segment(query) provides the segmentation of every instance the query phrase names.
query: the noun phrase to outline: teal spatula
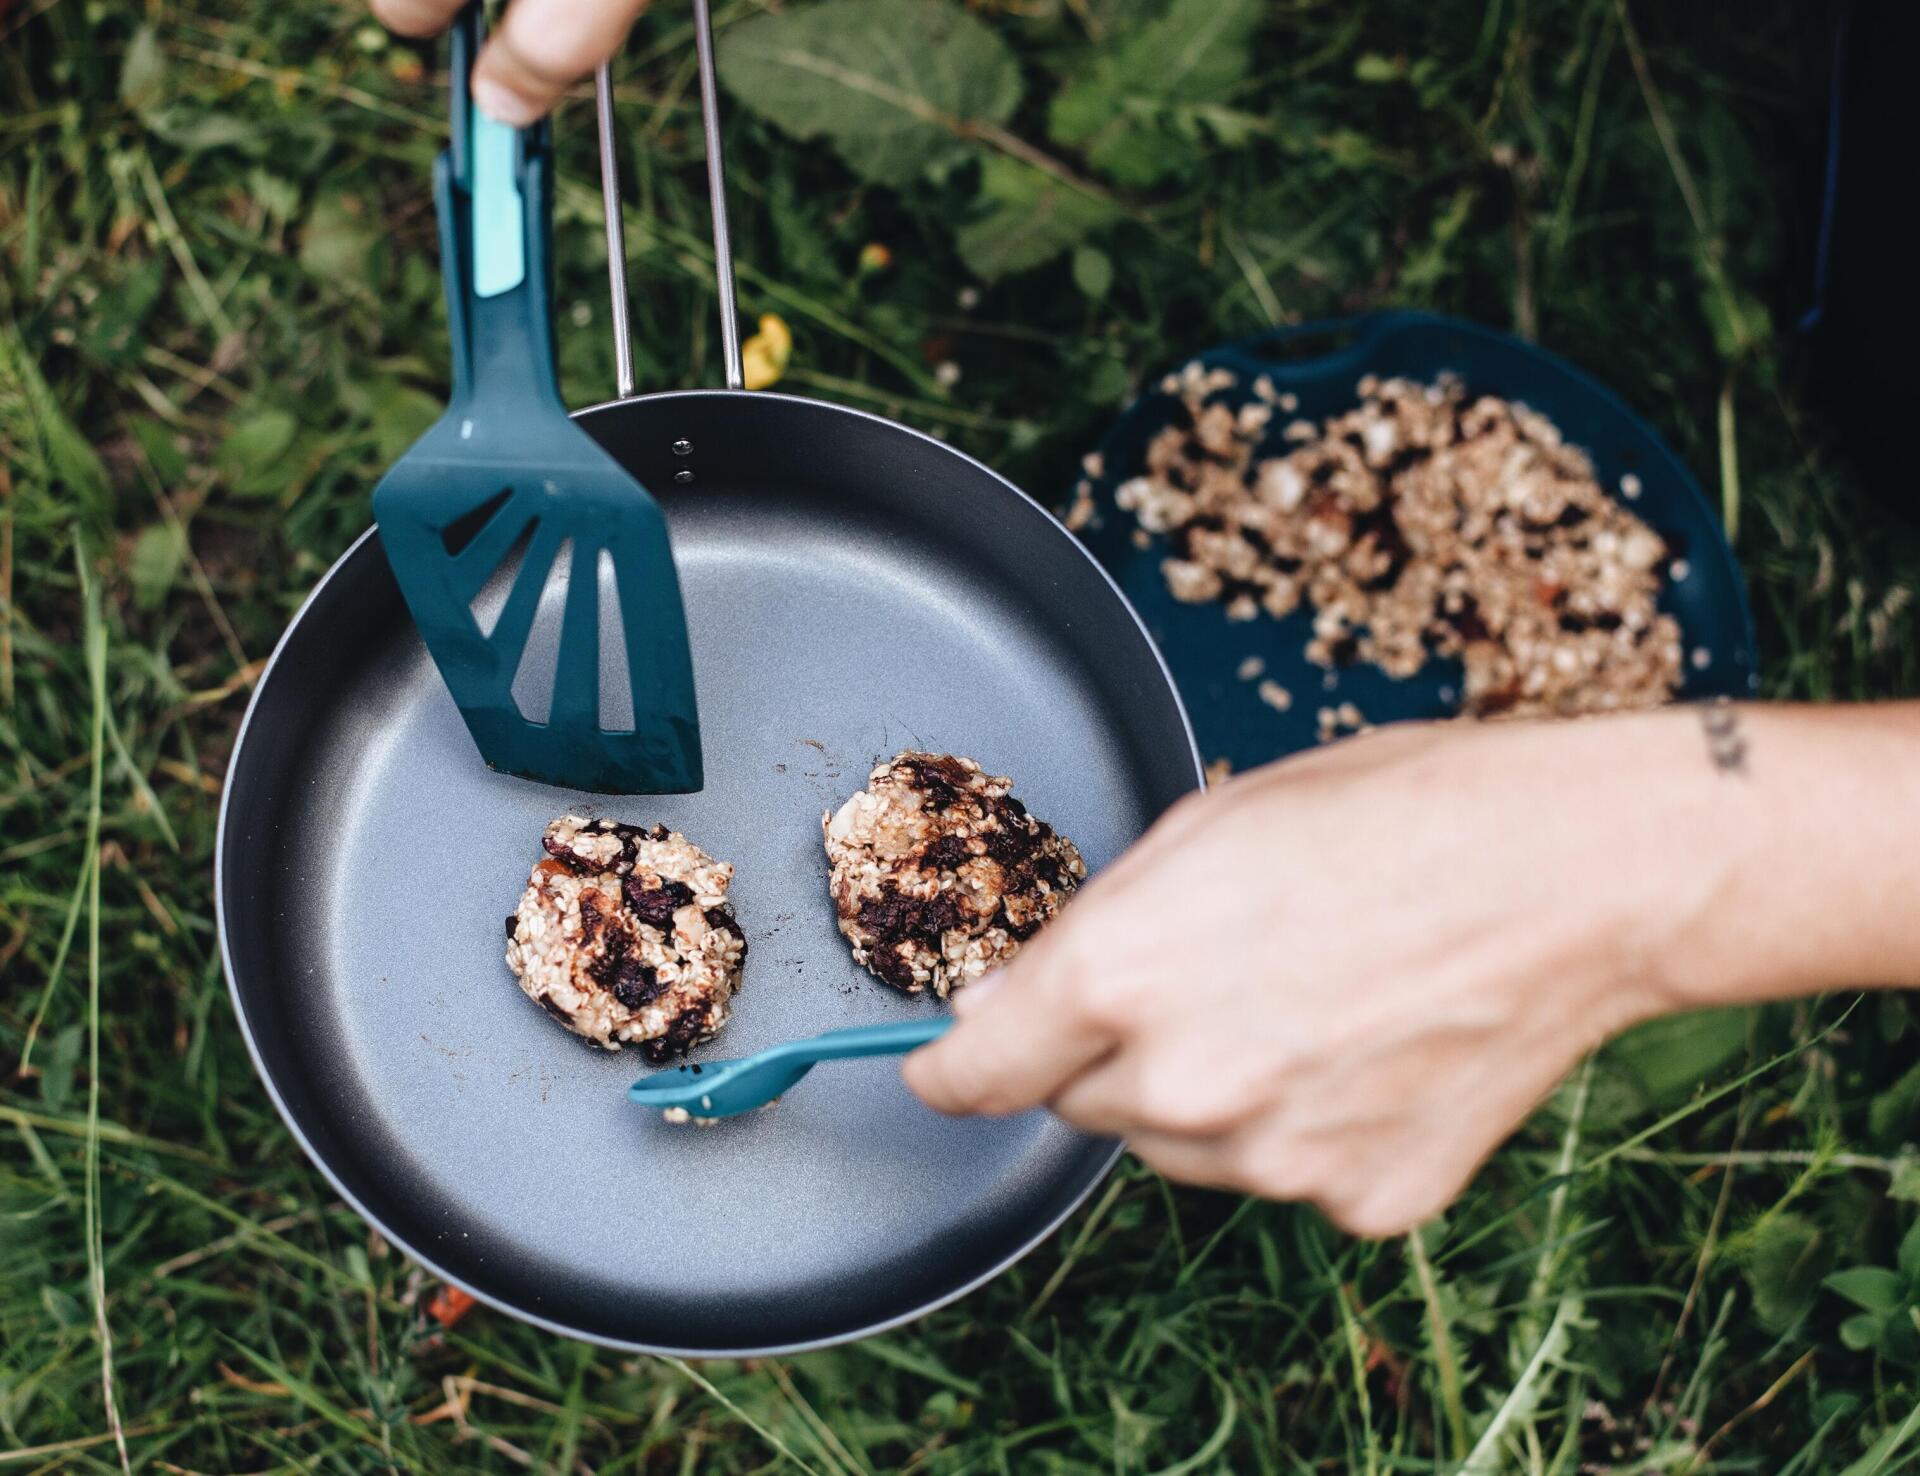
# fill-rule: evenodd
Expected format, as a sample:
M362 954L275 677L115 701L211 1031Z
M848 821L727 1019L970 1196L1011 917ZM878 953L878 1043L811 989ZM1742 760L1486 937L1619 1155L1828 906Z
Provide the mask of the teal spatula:
M658 1110L680 1109L693 1116L712 1118L736 1116L766 1105L791 1088L816 1065L824 1061L890 1054L905 1054L941 1036L953 1022L950 1015L932 1018L847 1028L782 1043L745 1057L658 1071L635 1082L628 1090L629 1101Z
M546 125L519 132L485 117L469 100L469 73L480 36L480 6L475 2L455 23L451 53L452 138L435 167L435 191L452 348L453 392L448 411L382 479L373 498L381 539L413 618L487 765L553 785L609 793L681 793L703 786L698 717L684 612L664 518L655 500L568 416L559 393L552 346L550 288L551 155ZM551 694L543 712L535 708L550 670Z

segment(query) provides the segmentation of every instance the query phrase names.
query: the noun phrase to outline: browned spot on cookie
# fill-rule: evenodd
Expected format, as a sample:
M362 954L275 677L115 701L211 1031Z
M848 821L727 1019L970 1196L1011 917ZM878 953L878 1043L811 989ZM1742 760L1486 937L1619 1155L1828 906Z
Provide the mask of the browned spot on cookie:
M668 881L650 889L633 877L625 882L625 893L628 906L641 921L656 928L667 929L671 927L674 912L691 902L695 896L692 889L682 882Z
M956 870L972 858L972 852L965 838L957 835L943 835L931 842L923 851L920 857L920 865L929 868L943 870Z
M656 971L650 965L630 957L623 957L606 983L618 1002L629 1009L638 1009L659 996L663 991Z

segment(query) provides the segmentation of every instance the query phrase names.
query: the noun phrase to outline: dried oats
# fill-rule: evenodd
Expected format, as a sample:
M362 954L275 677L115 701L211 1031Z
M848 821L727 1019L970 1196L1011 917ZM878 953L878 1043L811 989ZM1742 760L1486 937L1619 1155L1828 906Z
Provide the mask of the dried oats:
M1260 454L1270 435L1264 395L1237 411L1219 397L1231 379L1189 363L1173 380L1185 414L1150 441L1141 473L1119 486L1115 500L1137 519L1136 544L1154 533L1170 533L1175 548L1162 567L1174 598L1193 603L1220 602L1230 619L1283 618L1304 603L1314 612L1308 658L1331 670L1363 660L1404 679L1436 655L1460 659L1466 676L1462 707L1474 716L1556 714L1658 705L1678 689L1683 664L1678 624L1656 608L1667 550L1660 536L1600 489L1587 458L1544 417L1522 404L1469 394L1451 375L1431 385L1365 376L1356 408L1320 423L1296 418L1281 431L1281 455ZM1639 483L1629 473L1620 490L1636 496Z

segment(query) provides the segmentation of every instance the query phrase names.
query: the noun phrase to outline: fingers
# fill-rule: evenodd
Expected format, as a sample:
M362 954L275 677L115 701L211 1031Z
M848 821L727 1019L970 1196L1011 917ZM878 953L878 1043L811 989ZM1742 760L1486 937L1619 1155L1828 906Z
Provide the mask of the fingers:
M1359 1161L1354 1144L1313 1146L1263 1124L1226 1136L1200 1138L1157 1132L1138 1133L1127 1138L1128 1149L1155 1171L1178 1182L1253 1195L1264 1199L1310 1203L1343 1231L1364 1238L1383 1238L1410 1230L1444 1208L1460 1185L1456 1182L1410 1185L1393 1169L1375 1175Z
M617 52L636 17L644 10L648 0L512 0L500 25L484 46L473 73L473 96L480 109L500 122L524 128L546 115L567 89ZM383 0L387 5L437 7L441 0Z
M1067 948L1037 946L1027 951L962 1009L956 1000L957 1023L944 1037L908 1056L903 1069L908 1086L934 1109L951 1114L983 1113L1003 1116L1045 1103L1066 1083L1113 1048L1113 1034L1096 1027L1075 1004Z
M1066 1084L1047 1104L1058 1116L1092 1133L1131 1137L1145 1130L1198 1138L1222 1135L1268 1104L1240 1086L1235 1072L1220 1067L1218 1049L1208 1051L1205 1042L1162 1037L1123 1046Z
M395 33L410 37L423 37L437 34L448 26L465 0L372 0L371 9L376 19Z

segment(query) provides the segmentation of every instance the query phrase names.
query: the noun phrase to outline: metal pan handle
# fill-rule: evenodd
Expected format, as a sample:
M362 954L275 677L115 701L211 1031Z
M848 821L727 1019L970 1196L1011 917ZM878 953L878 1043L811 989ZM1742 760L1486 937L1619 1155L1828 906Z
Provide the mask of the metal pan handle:
M711 211L715 272L720 312L723 356L727 388L740 390L744 383L733 265L728 222L709 0L694 0L696 42ZM627 292L622 206L617 170L610 65L602 64L595 72L596 110L605 229L609 261L609 289L614 335L618 399L631 399L636 393Z

